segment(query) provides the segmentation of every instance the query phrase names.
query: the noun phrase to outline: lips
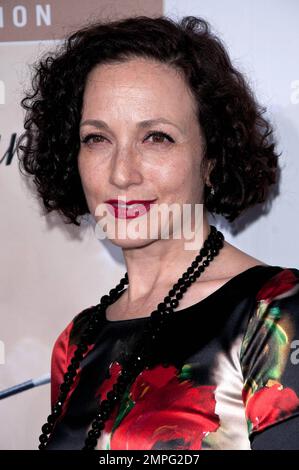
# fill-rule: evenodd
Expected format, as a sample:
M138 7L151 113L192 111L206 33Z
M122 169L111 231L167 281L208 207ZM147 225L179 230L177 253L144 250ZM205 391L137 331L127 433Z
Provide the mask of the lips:
M156 200L131 200L125 203L125 202L119 199L120 200L111 199L104 202L108 203L107 204L109 212L117 218L134 218L143 215L150 210L151 204Z

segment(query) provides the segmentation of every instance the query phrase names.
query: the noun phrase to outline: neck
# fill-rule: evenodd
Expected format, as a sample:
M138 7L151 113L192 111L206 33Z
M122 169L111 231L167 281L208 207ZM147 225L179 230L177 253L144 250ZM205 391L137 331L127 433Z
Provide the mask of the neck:
M159 239L151 241L148 245L142 247L131 249L123 249L123 252L127 270L129 282L126 294L126 303L131 305L148 297L157 290L165 290L171 287L187 268L195 258L209 234L210 229L206 214L204 215L202 224L200 228L199 246L191 250L185 248L185 243L191 241L184 238L176 239L171 238L167 239Z

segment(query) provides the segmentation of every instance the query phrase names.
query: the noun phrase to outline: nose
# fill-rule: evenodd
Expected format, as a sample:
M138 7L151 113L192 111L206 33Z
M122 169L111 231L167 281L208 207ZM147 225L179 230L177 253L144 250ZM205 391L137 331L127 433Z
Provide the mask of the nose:
M138 152L131 147L127 146L117 150L111 160L110 177L110 184L111 184L120 188L125 188L133 184L139 185L143 180L141 167Z

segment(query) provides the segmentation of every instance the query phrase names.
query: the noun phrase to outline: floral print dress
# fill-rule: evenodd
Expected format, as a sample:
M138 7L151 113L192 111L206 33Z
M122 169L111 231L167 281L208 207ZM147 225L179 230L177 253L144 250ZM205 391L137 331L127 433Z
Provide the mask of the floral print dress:
M153 366L146 368L130 383L106 424L98 441L97 449L108 450L242 450L260 448L280 448L285 441L290 448L299 449L299 269L258 264L237 275L209 296L187 308L174 311L167 330L154 350L155 361ZM104 317L102 327L95 343L91 345L86 353L46 449L81 449L96 413L99 402L106 397L122 368L122 360L130 352L150 317L111 321ZM52 351L51 374L51 402L53 407L59 393L59 387L93 306L77 314L56 340Z

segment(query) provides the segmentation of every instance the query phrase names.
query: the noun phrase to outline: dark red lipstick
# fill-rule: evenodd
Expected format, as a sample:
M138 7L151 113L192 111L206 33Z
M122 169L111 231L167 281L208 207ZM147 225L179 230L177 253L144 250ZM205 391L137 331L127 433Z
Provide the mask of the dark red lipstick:
M117 218L126 219L134 218L143 215L150 210L151 205L156 201L156 199L152 200L133 200L125 201L121 199L109 199L104 202L107 203L109 212Z

